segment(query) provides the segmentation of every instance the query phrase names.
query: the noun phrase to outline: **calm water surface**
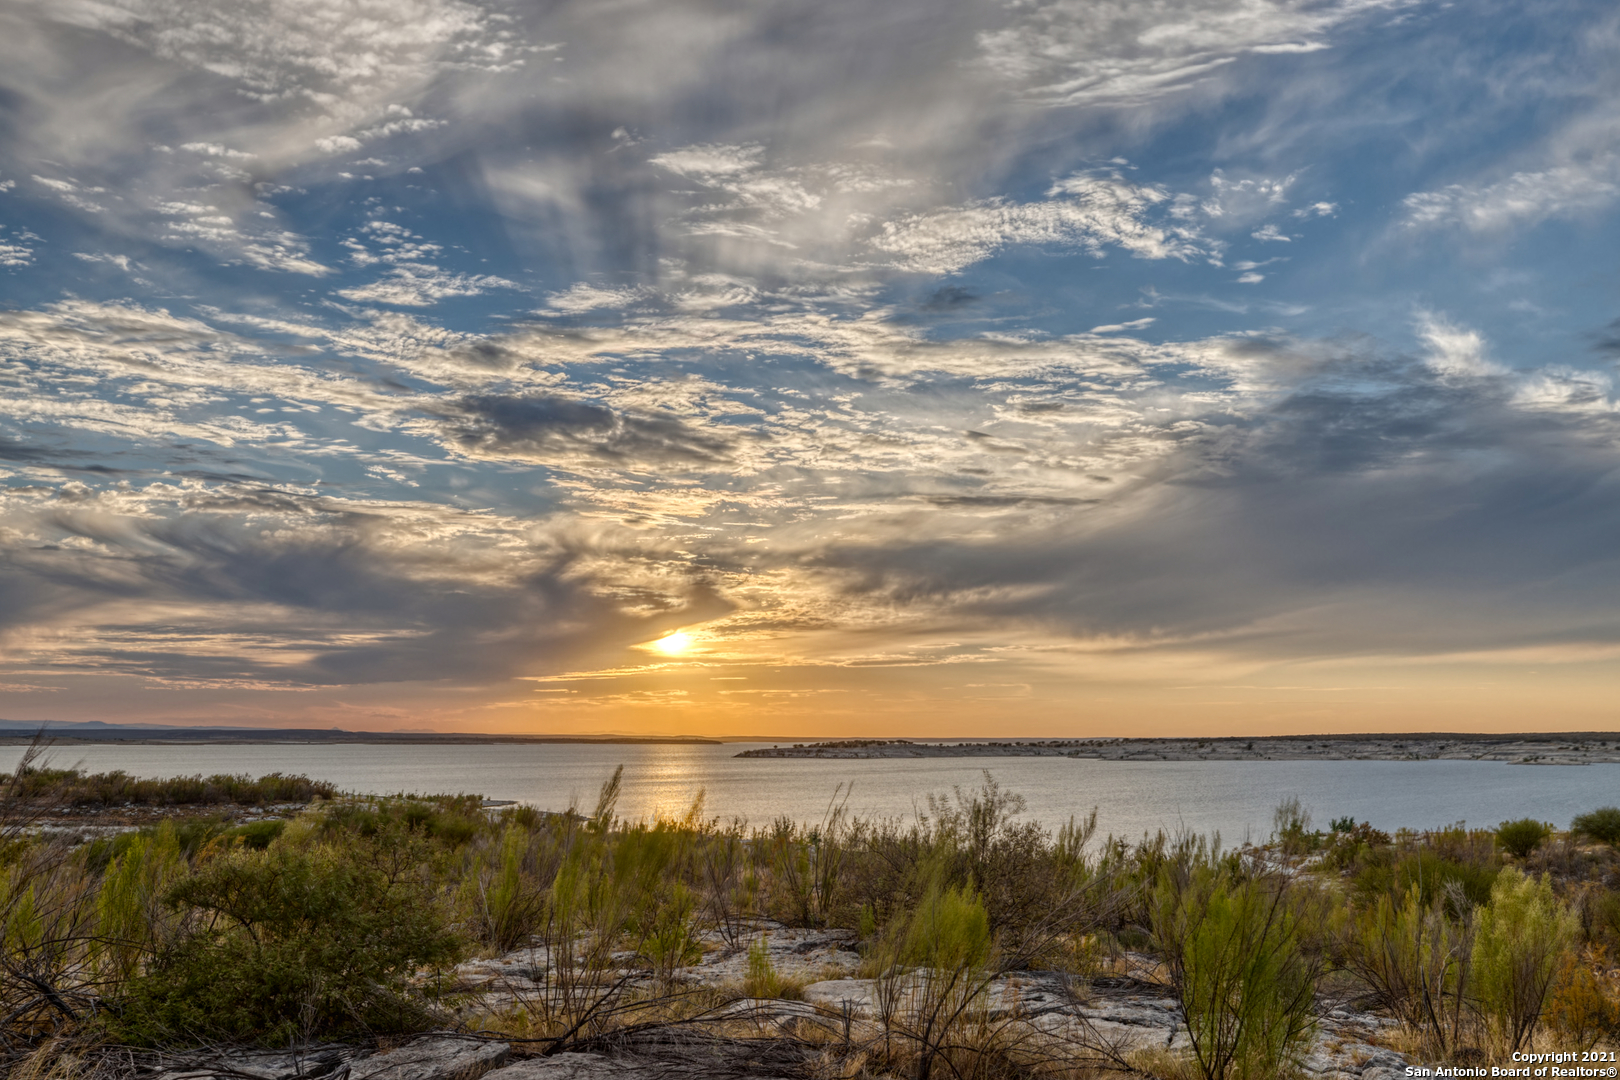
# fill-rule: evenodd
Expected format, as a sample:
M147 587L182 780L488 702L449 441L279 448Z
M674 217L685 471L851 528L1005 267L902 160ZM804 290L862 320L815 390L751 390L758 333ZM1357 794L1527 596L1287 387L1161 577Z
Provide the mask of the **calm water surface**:
M574 744L406 746L352 745L87 746L53 750L53 764L155 777L226 772L300 772L364 794L466 792L554 809L593 806L598 788L618 764L626 766L619 813L630 818L685 811L699 790L706 792L706 814L761 823L784 814L807 822L821 819L840 784L850 786L849 809L859 815L912 815L929 793L978 785L987 766L1002 786L1027 798L1029 815L1051 827L1097 806L1102 831L1130 837L1157 828L1219 831L1228 843L1269 833L1272 810L1282 798L1297 794L1322 828L1333 817L1349 815L1384 829L1436 826L1461 821L1480 826L1529 815L1564 827L1574 815L1598 806L1620 804L1620 765L1532 766L1487 762L1110 762L1053 758L866 760L737 759L734 754L755 744L694 745ZM0 768L13 766L22 748L0 746Z

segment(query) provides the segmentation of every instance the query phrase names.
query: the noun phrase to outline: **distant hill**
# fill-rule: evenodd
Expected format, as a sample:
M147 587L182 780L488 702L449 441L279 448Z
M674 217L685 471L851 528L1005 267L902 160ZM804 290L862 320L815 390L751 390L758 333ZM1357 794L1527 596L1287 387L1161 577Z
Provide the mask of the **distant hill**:
M14 743L32 738L43 727L48 738L59 743L149 742L154 743L367 743L390 744L555 743L718 744L720 740L694 736L574 735L516 735L489 733L452 733L425 731L373 732L340 729L264 728L241 726L187 726L148 724L121 724L99 721L39 723L0 719L0 743Z

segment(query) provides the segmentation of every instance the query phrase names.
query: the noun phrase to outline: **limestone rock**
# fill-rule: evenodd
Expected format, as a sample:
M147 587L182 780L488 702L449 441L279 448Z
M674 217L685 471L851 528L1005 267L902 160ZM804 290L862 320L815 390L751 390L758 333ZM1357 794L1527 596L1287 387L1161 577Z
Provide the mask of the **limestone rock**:
M356 1061L351 1066L350 1080L477 1080L506 1061L510 1050L508 1044L464 1037L441 1036L420 1039L404 1046Z
M852 1013L865 1014L873 1011L875 981L870 979L839 979L816 982L808 985L803 990L804 999L809 1002L829 1008L835 1011L842 1011L846 1006Z
M288 1080L308 1080L329 1075L339 1070L344 1062L355 1058L358 1052L352 1048L333 1045L296 1052L237 1049L220 1054L203 1052L172 1056L165 1067L155 1073L153 1080Z
M586 1053L561 1053L553 1056L528 1058L505 1066L487 1074L484 1080L629 1080L640 1071L600 1054Z

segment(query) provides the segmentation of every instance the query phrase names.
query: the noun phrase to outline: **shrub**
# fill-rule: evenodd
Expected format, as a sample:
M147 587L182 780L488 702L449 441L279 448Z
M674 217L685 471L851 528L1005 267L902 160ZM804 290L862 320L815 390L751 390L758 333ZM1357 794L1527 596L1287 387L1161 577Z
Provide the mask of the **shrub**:
M1224 871L1205 864L1181 873L1168 868L1161 877L1153 905L1153 933L1170 969L1198 1067L1205 1080L1268 1080L1293 1072L1314 1031L1314 997L1319 965L1302 947L1302 926L1289 902L1287 882L1261 879L1237 880Z
M1466 913L1449 897L1456 892L1467 907L1489 901L1491 888L1500 870L1499 866L1468 859L1450 858L1426 847L1402 851L1391 848L1374 849L1366 852L1351 885L1360 900L1373 904L1379 896L1387 896L1397 904L1403 902L1408 891L1415 887L1419 890L1421 907L1428 908L1438 901L1449 903L1451 916L1459 917Z
M1493 886L1490 902L1480 911L1472 953L1473 979L1480 1006L1500 1039L1511 1050L1518 1050L1533 1037L1562 957L1572 948L1578 933L1578 919L1555 900L1548 877L1537 879L1510 867L1502 872Z
M1373 849L1389 846L1392 841L1389 835L1365 822L1356 825L1349 817L1335 820L1323 856L1324 863L1334 869L1345 870L1353 866Z
M247 806L281 803L307 804L318 799L330 799L337 794L334 784L272 772L255 780L247 775L222 774L161 779L137 779L119 771L87 775L79 771L31 767L20 770L15 786L15 796L28 800L44 799L65 806L113 806L126 804L160 806L233 804Z
M407 982L420 966L448 964L459 954L459 941L449 932L431 895L408 875L388 875L360 845L298 849L277 845L265 851L236 850L209 861L169 890L166 903L189 918L188 932L159 950L146 971L132 982L115 1028L121 1037L144 1043L252 1038L269 1043L368 1030L374 1032L410 1030L428 1023L429 1013Z
M1581 1051L1590 1050L1600 1038L1620 1031L1620 1004L1607 980L1601 979L1595 970L1607 968L1605 952L1599 946L1583 957L1570 952L1562 960L1556 982L1558 987L1547 1008L1549 1022L1565 1044Z
M93 978L83 945L94 932L94 914L85 880L71 856L70 845L59 840L39 840L15 852L8 866L0 871L0 1009L5 1014L0 1026L0 1045L8 1052L32 1040L48 1039L72 1026L96 1007ZM0 1057L0 1072L7 1067Z
M980 968L988 961L992 945L988 914L982 902L970 889L942 888L937 884L932 886L908 921L900 948L899 959L902 964L939 969Z
M896 1038L916 1055L915 1075L921 1080L928 1080L935 1064L943 1060L954 1074L961 1075L950 1061L953 1049L960 1049L967 1041L972 1015L990 982L995 951L987 910L972 889L943 885L944 871L938 866L916 910L896 917L872 959L878 975L875 987L877 1011L884 1028L886 1045Z
M642 951L650 963L656 976L667 983L673 980L676 970L701 958L702 952L693 918L696 906L696 895L681 882L677 881L658 893L654 906L652 918L646 921Z
M159 927L163 924L163 896L186 871L181 845L172 823L166 822L153 831L125 835L129 840L123 852L106 867L95 901L99 952L107 973L116 980L126 980L136 974L141 957L151 952L158 944Z
M257 850L265 850L286 829L286 822L281 820L267 820L245 824L232 829L227 835L238 838L245 847Z
M1572 821L1571 828L1572 832L1612 846L1620 845L1620 807L1604 807L1578 816Z
M475 850L465 871L464 889L473 896L473 922L481 940L502 953L523 944L538 927L544 912L544 896L537 884L524 873L524 860L529 848L529 831L513 823L500 836L498 850L490 860L487 849Z
M1551 827L1530 817L1518 820L1500 823L1496 831L1497 842L1514 857L1526 858L1547 839L1551 832Z
M1445 1057L1454 1048L1467 1005L1464 995L1471 945L1466 926L1446 913L1448 905L1441 897L1425 905L1420 888L1414 883L1400 902L1382 894L1346 919L1340 951L1345 967L1364 984L1377 1003L1423 1039L1430 1049Z
M1304 807L1297 795L1286 798L1274 809L1274 839L1285 853L1292 855L1304 854L1316 849L1321 840L1320 835L1311 830L1312 819L1309 810Z

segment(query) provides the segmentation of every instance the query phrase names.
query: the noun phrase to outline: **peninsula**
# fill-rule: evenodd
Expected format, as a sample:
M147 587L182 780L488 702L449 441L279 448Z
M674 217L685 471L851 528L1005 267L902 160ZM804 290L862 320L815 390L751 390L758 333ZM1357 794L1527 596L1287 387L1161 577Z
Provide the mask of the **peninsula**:
M742 751L734 756L752 758L822 758L826 759L1060 757L1117 761L1333 760L1490 760L1524 764L1566 765L1620 762L1620 732L1491 734L1437 733L1202 738L1128 738L959 742L867 739L803 743Z

